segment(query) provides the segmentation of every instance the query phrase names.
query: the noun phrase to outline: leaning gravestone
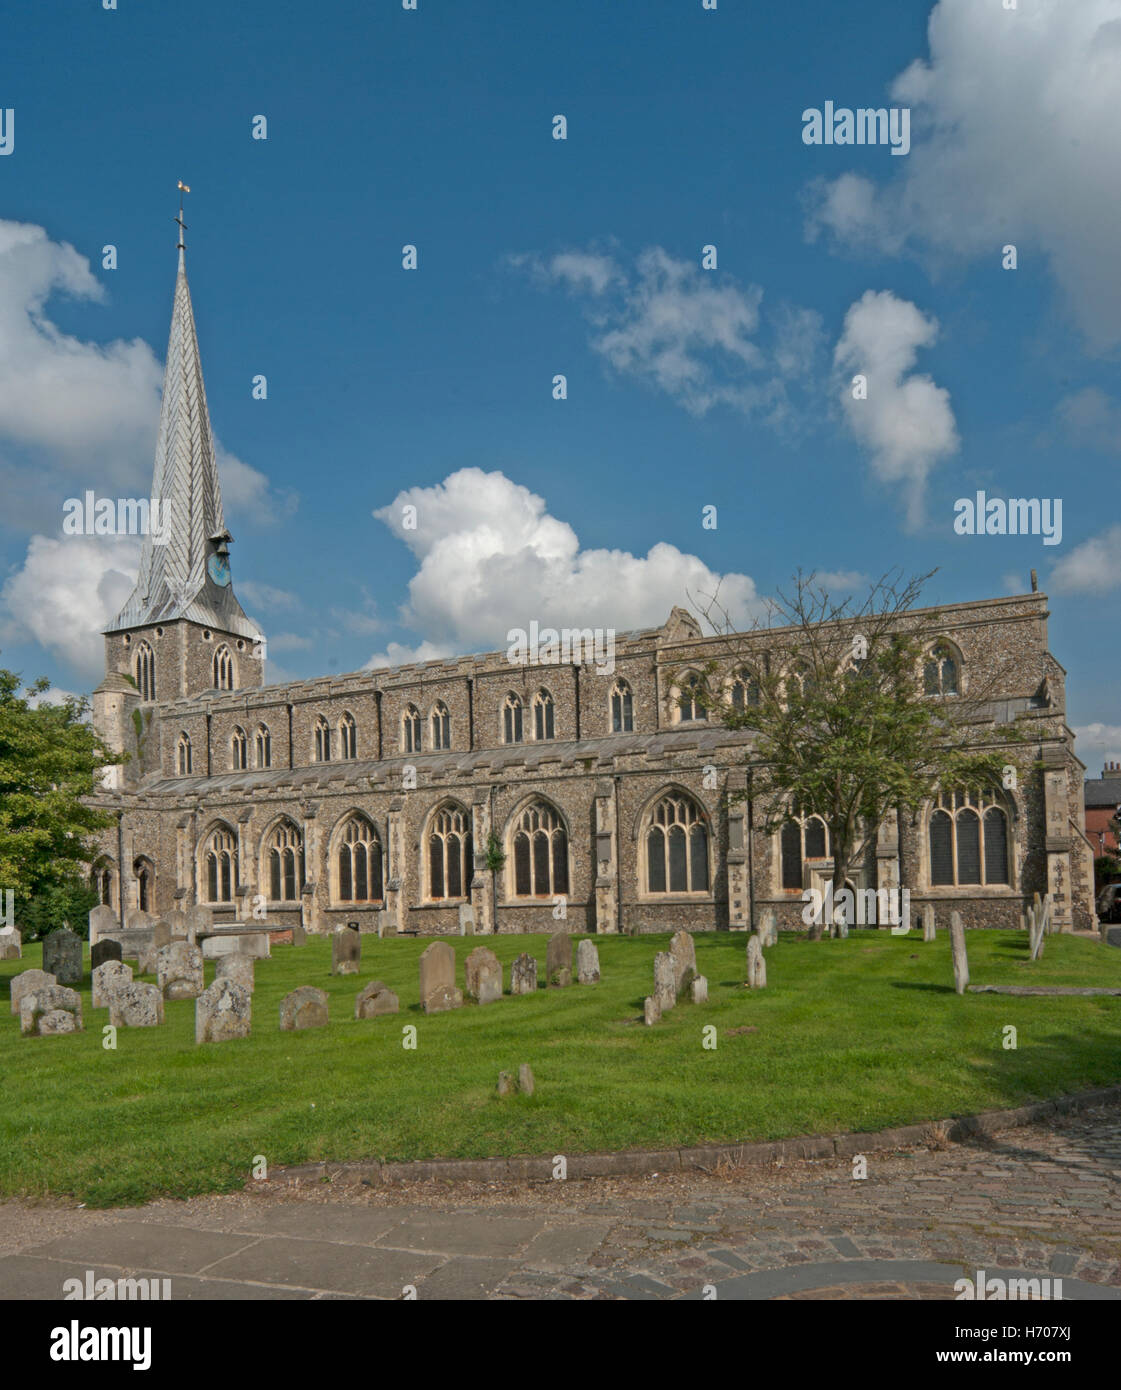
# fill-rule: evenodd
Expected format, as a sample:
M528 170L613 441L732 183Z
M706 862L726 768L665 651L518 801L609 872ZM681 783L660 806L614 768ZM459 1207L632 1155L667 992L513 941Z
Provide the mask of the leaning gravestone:
M157 984L165 1000L178 1000L195 998L203 992L204 977L203 956L200 948L185 941L176 941L160 947L156 953Z
M92 972L92 1007L96 1009L109 1007L112 995L125 986L132 983L132 968L118 960L109 959L95 967Z
M345 927L337 930L332 937L332 975L358 974L361 952L361 934L352 928Z
M437 941L430 944L421 955L418 962L421 1005L427 1014L461 1007L463 1000L462 994L455 984L455 951L447 942Z
M395 1014L399 1012L399 997L381 981L372 981L357 996L355 1006L355 1019L366 1019L388 1014Z
M12 977L10 987L10 1010L12 1014L18 1016L20 1012L20 1002L25 994L33 993L38 989L58 983L54 975L40 969L30 969Z
M955 988L956 994L963 994L969 982L969 975L963 921L959 912L955 911L951 913L950 936Z
M475 936L475 925L474 910L472 904L461 904L458 911L459 936Z
M81 998L77 991L55 984L46 984L22 995L20 1002L20 1031L23 1036L43 1036L62 1033L82 1031Z
M767 982L766 975L766 963L758 936L751 936L748 941L746 950L747 972L747 983L749 988L753 989L764 988Z
M566 987L572 984L572 947L571 936L566 932L558 932L550 937L547 950L547 986L552 987Z
M247 990L231 981L219 979L196 997L195 1024L196 1044L240 1039L250 1036L252 997Z
M80 983L82 978L82 941L69 928L63 927L51 933L43 940L42 957L44 970L54 976L60 985L70 985Z
M18 959L22 958L22 937L20 932L13 927L0 929L0 961Z
M510 995L522 995L535 993L537 989L537 960L527 953L522 953L513 962L510 975Z
M577 962L577 982L581 985L600 982L600 970L597 946L593 941L586 939L578 943L576 956Z
M106 962L120 962L123 958L122 946L118 941L111 939L102 939L92 946L90 954L91 972Z
M929 903L924 905L922 910L923 930L923 942L932 942L936 940L935 906Z
M89 912L89 939L91 946L99 941L104 933L116 931L119 925L117 914L111 907L100 903Z
M675 1006L677 994L676 981L676 963L671 952L660 952L655 955L654 964L654 998L660 1013Z
M251 995L254 991L254 958L239 954L230 954L218 958L215 965L215 979L228 979L248 990Z
M280 1005L280 1030L293 1031L328 1025L329 996L324 990L305 985L294 990L284 997Z
M134 982L124 985L109 997L109 1013L110 1025L116 1027L153 1027L164 1023L164 1001L158 985L140 982Z
M690 986L697 973L696 966L695 945L692 934L680 929L672 937L669 948L669 954L674 958L675 982L675 992L679 996Z
M500 999L503 991L502 966L494 952L485 947L477 947L468 955L465 965L465 993L482 1005Z

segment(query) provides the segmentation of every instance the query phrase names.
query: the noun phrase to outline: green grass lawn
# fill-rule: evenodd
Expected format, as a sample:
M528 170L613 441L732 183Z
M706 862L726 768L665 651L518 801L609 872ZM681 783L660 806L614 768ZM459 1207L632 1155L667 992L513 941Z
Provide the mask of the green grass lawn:
M254 1155L265 1155L270 1167L307 1161L556 1154L879 1128L999 1107L1121 1081L1121 1000L953 994L948 935L934 942L860 930L846 940L815 943L786 937L767 952L769 988L754 993L743 988L745 936L697 935L698 968L710 981L708 1005L681 1004L652 1029L641 1023L642 999L652 991L653 958L669 937L597 938L603 981L428 1017L418 1007L417 959L427 940L364 937L361 974L331 978L329 941L275 948L272 959L257 963L251 1039L195 1046L193 1001L168 1002L163 1028L118 1030L116 1051L102 1046L108 1012L90 1008L87 947L82 1035L24 1039L9 1009L7 979L41 963L39 946L27 946L22 961L0 963L1 1195L67 1194L95 1206L236 1189L246 1181ZM985 931L967 935L972 982L1121 985L1121 952L1088 940L1049 936L1042 961L1028 963L1026 933ZM303 983L322 987L331 997L331 1026L301 1033L278 1031L281 996ZM354 1021L354 995L373 978L383 979L402 999L400 1015ZM508 967L523 949L536 954L543 979L547 937L496 937L485 941ZM497 1075L526 1061L535 1070L536 1095L497 1098ZM478 941L455 939L460 983L464 957ZM402 1048L402 1028L417 1026L417 1050ZM1018 1028L1017 1050L1001 1046L1006 1024ZM716 1050L702 1047L705 1025L717 1028Z

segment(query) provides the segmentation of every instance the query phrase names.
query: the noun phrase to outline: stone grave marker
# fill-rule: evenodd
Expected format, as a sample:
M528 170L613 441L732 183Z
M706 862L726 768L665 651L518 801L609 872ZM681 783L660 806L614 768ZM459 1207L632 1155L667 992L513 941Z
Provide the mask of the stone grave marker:
M516 1084L513 1074L507 1071L501 1071L499 1075L497 1087L497 1094L501 1097L507 1097L514 1094L516 1089Z
M43 967L46 972L54 976L58 984L67 986L80 983L83 975L82 960L82 940L68 928L64 927L51 932L43 941L42 954Z
M535 958L526 953L522 953L516 958L511 967L510 978L510 995L522 995L535 993L537 989L537 963Z
M518 1089L522 1094L529 1095L533 1095L535 1088L535 1080L533 1072L529 1064L520 1064L518 1074Z
M125 986L131 984L133 977L131 967L118 960L108 959L94 968L92 972L92 1007L96 1009L109 1007L112 995Z
M475 936L475 921L473 905L467 903L459 905L458 914L459 936Z
M291 944L294 946L302 946L306 945L307 935L306 929L302 925L296 924L291 929Z
M358 974L361 954L361 933L348 926L337 930L332 936L332 960L331 975Z
M255 965L254 958L238 953L218 957L215 966L215 979L229 979L245 988L251 995L254 991L255 984L254 975Z
M38 989L59 983L53 974L39 969L32 969L20 973L12 977L10 985L10 1012L19 1017L21 999L26 994L33 993Z
M90 951L91 971L96 970L100 965L111 961L120 962L123 958L122 946L119 942L110 938L105 938L93 945Z
M691 1000L695 1004L708 1002L708 993L707 978L699 975L694 977L691 983Z
M203 957L201 949L184 940L171 942L158 948L156 955L157 985L166 1001L195 998L202 993L204 984Z
M355 1019L366 1019L399 1012L399 997L381 981L373 981L366 985L356 998Z
M766 948L777 944L778 935L777 914L773 908L765 908L761 915L759 930L762 947Z
M960 912L952 911L950 922L950 936L955 988L956 993L960 995L964 993L969 982L969 976L964 927Z
M195 1021L196 1044L208 1042L220 1042L249 1037L251 1028L251 1007L252 997L247 990L228 979L217 979L196 998Z
M115 1027L153 1027L164 1023L164 1001L158 985L136 981L124 985L108 997L110 1024Z
M677 994L677 965L674 957L669 951L656 953L654 961L654 998L661 1013L675 1006Z
M933 904L928 903L923 905L922 911L923 931L923 942L932 942L936 940L935 908Z
M600 970L597 945L591 940L585 939L578 942L576 955L577 967L577 980L580 985L600 982Z
M647 1026L651 1026L660 1021L661 1015L661 1010L655 997L649 995L644 1002L644 1022Z
M328 1020L329 996L325 990L305 985L292 991L281 1000L279 1028L283 1031L292 1031L327 1026Z
M766 973L766 963L758 936L751 936L748 941L746 950L747 966L747 983L750 989L764 988L767 982Z
M462 1007L463 1000L462 993L455 985L455 951L446 941L435 941L430 944L421 955L418 962L421 1005L427 1014Z
M117 930L119 926L117 915L113 908L104 904L100 904L91 909L89 916L89 939L91 946L97 943L105 932L112 932Z
M678 997L689 987L697 972L696 967L695 944L692 934L680 929L672 937L669 948L669 954L673 957L675 974L675 992Z
M0 929L0 961L22 959L22 935L15 927Z
M37 988L22 995L20 1001L20 1030L22 1036L41 1036L82 1031L81 998L77 991L58 984L40 984Z
M172 938L171 923L165 919L161 919L153 924L150 930L150 935L146 943L141 945L138 955L138 974L156 974L158 970L158 954L161 949L171 944Z
M566 932L557 932L550 937L547 950L547 986L552 987L566 987L572 984L572 947L571 936Z
M125 930L147 930L154 926L157 919L155 915L145 910L137 909L131 909L125 913Z
M488 948L481 946L476 948L468 955L465 965L465 993L481 1005L496 1001L501 998L503 991L503 974L501 964L494 952Z

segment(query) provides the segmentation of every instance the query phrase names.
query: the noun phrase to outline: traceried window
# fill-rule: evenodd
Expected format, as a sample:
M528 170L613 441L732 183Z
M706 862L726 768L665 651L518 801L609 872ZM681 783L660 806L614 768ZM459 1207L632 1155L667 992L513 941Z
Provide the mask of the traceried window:
M134 861L133 870L134 876L137 886L137 904L140 910L147 912L152 910L152 904L154 900L154 888L155 872L153 862L141 856Z
M692 798L683 793L673 793L662 798L654 808L646 835L647 867L647 891L652 894L695 893L709 891L708 828L703 814Z
M344 903L363 903L380 902L383 898L383 878L381 844L377 831L367 817L356 814L347 819L339 837L337 855L337 881L338 901Z
M473 850L468 813L460 806L449 804L441 808L433 817L429 827L427 848L429 898L433 900L461 899L467 896L473 873Z
M512 840L514 891L516 897L549 897L568 893L568 843L565 827L556 811L545 801L535 801L518 816Z
M683 681L678 701L680 722L703 720L707 720L707 710L701 702L702 684L700 677L692 672Z
M733 709L740 714L746 713L748 709L760 707L761 701L761 690L758 682L748 671L739 671L733 679L731 693L731 701Z
M628 682L620 679L615 684L611 693L611 727L613 732L633 732L634 727L633 712L633 695Z
M343 715L339 723L339 730L340 756L343 760L352 760L357 758L356 733L356 724L352 715L348 712Z
M271 832L266 849L266 864L271 900L275 902L298 902L304 880L304 862L302 836L294 823L284 820Z
M258 726L255 736L256 767L260 769L269 768L271 764L271 735L267 725L262 723Z
M102 856L94 862L91 869L89 881L91 888L97 893L99 905L114 906L114 870L111 862Z
M238 860L237 837L229 827L223 825L215 828L205 843L204 864L207 900L210 904L233 903L238 881Z
M315 744L315 762L329 762L331 758L331 728L325 716L319 716L316 722L314 734Z
M222 644L215 652L213 660L214 688L220 690L232 690L234 686L234 669L233 658L228 646Z
M179 737L177 747L177 769L180 776L192 775L192 752L191 741L186 732L182 732Z
M152 702L156 699L155 665L153 649L147 641L141 641L138 647L136 657L136 681L140 696L141 702Z
M504 742L508 744L522 743L523 739L523 706L520 697L511 692L506 698L503 711L503 724Z
M1010 884L1008 818L998 794L991 789L979 795L969 792L941 793L930 815L929 830L930 881L932 886L1005 885Z
M553 739L555 735L554 720L554 703L551 695L547 690L541 689L534 698L534 736L537 741Z
M928 696L943 696L959 694L959 664L952 650L944 643L938 643L928 653L925 659L923 672L924 684L924 693Z
M446 750L451 748L451 727L450 714L446 705L441 701L436 704L431 713L432 747L437 750Z
M244 730L236 726L231 737L231 768L235 771L246 770L248 763L248 741Z
M422 751L422 723L419 710L415 706L410 704L406 708L403 715L402 728L402 745L404 753L418 753Z
M825 822L817 815L795 815L783 824L779 837L781 865L781 880L783 889L803 889L805 860L829 858L829 833Z

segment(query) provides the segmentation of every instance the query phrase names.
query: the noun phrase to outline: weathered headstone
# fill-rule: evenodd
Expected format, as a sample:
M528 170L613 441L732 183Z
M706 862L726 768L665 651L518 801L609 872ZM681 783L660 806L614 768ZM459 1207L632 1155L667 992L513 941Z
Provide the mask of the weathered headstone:
M600 970L597 945L591 940L585 939L578 942L576 955L577 971L577 980L580 985L600 982Z
M513 1095L516 1089L515 1080L513 1074L507 1071L501 1071L499 1075L497 1089L497 1094L501 1097L507 1097Z
M13 1015L19 1016L21 999L26 994L33 993L38 989L58 983L54 975L39 969L30 969L12 977L10 985L10 1010Z
M329 996L327 992L315 987L303 986L292 991L281 1000L279 1028L284 1031L293 1031L328 1025Z
M184 940L171 942L158 948L156 952L156 964L157 984L165 1000L178 1000L195 998L202 992L204 983L203 958L200 948Z
M147 943L141 946L138 955L138 974L158 974L158 956L161 949L171 944L172 938L171 922L162 918L152 925Z
M109 996L109 1014L110 1024L115 1027L152 1027L162 1025L164 1021L164 1001L158 985L136 981L124 985Z
M455 984L455 951L449 944L443 941L435 941L429 945L421 955L418 962L421 1005L426 1013L444 1011L460 1007L463 1001L462 994Z
M122 946L118 941L106 938L93 945L90 952L91 972L96 970L102 964L113 961L120 962L123 958Z
M748 987L752 989L764 988L766 984L766 963L758 936L751 936L747 942L746 953Z
M518 1089L521 1094L532 1095L535 1089L535 1079L531 1067L527 1064L520 1064L518 1074Z
M355 1006L355 1019L365 1019L388 1014L396 1014L399 1010L399 997L381 981L372 981L357 996Z
M765 908L761 915L758 931L762 947L766 948L777 944L778 929L777 924L777 914L773 908Z
M523 953L516 958L511 967L510 978L510 995L534 994L537 989L537 963L535 958L527 953Z
M1027 908L1026 915L1028 925L1029 945L1029 959L1034 961L1042 956L1044 948L1044 923L1042 911L1032 905Z
M58 984L43 984L34 990L23 994L20 1000L20 1031L23 1036L43 1036L60 1033L82 1031L81 998L77 991Z
M955 988L956 994L963 994L969 982L969 975L963 922L959 912L952 911L950 921L950 936Z
M157 920L155 915L145 910L137 909L130 909L125 916L125 930L147 930L154 926Z
M550 937L547 950L547 986L552 987L566 987L572 984L572 947L571 936L566 932L557 932Z
M661 1017L661 1010L655 997L649 995L644 1001L644 1022L647 1026L651 1026L659 1021Z
M677 994L676 979L676 962L671 952L657 952L654 961L654 998L661 1013L675 1006Z
M475 936L475 922L473 905L466 903L459 906L458 913L459 936Z
M361 954L361 934L352 928L343 927L332 934L332 960L331 975L358 974Z
M927 903L922 907L923 935L924 942L932 942L936 940L936 932L935 909L933 904Z
M475 999L480 1005L500 1000L503 990L502 967L495 953L488 948L480 946L474 949L468 956L465 963L465 993Z
M198 935L212 931L214 926L214 917L213 910L203 905L188 905L179 913L173 914L170 920L174 937L182 936L193 944L197 944Z
M247 990L231 981L220 979L215 981L196 998L195 1021L196 1044L227 1041L248 1037L251 1029L251 1007L252 997Z
M105 932L115 931L120 927L117 915L113 908L104 904L100 904L91 909L89 916L89 940L92 946L100 940Z
M80 983L82 979L82 941L68 928L64 927L54 931L44 939L42 950L43 967L46 972L52 974L60 985L70 985Z
M265 930L241 928L237 929L218 929L202 938L202 948L204 959L216 960L225 954L243 954L255 959L263 959L271 957L271 945L269 933Z
M302 925L296 924L291 928L291 944L294 946L302 946L306 945L307 935L306 929Z
M255 964L253 958L239 953L219 957L215 964L215 979L229 979L247 989L250 994L254 993L255 983L254 976Z
M697 972L696 965L695 944L692 934L684 930L679 930L672 937L668 951L674 960L676 994L680 996L690 985Z
M125 986L131 984L133 977L131 967L118 960L108 959L94 968L92 972L92 1007L96 1009L109 1007L112 995Z
M694 977L691 983L691 1000L695 1004L708 1002L708 993L707 978L699 975Z
M22 959L22 935L14 926L0 930L0 961L18 959Z

